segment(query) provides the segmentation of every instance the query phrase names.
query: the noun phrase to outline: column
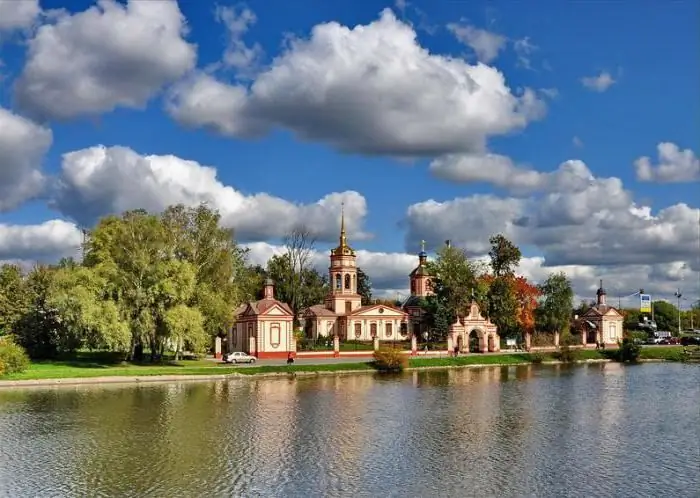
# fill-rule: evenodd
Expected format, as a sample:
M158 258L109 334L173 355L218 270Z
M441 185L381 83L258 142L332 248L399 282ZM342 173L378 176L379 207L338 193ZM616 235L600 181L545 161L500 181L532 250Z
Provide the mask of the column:
M216 359L222 359L222 341L221 337L217 336L215 337L214 346L214 355Z
M416 355L417 353L417 341L416 334L412 334L411 337L411 353L412 355Z
M555 347L559 347L560 341L560 333L557 331L555 331L554 334L554 345Z
M524 336L525 342L525 347L526 351L529 351L531 347L531 332L527 331L529 332L525 332Z
M448 354L452 354L454 350L454 343L452 333L448 333L447 338L447 350Z
M379 339L378 337L379 331L376 336L373 339L373 347L374 351L377 351L379 348Z

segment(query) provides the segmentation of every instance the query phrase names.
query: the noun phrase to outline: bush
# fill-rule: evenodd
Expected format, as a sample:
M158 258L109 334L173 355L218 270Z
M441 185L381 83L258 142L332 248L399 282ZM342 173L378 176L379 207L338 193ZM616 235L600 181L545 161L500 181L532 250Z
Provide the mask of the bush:
M560 337L560 344L558 352L556 354L557 359L565 363L571 363L577 361L579 358L579 351L571 346L577 342L575 338L572 334L568 333L563 333Z
M628 362L633 363L637 362L641 353L641 347L639 344L635 343L633 339L628 338L624 338L618 349L617 354L617 360L621 362Z
M382 348L374 352L374 364L376 369L382 372L400 372L408 367L408 359L407 355L402 353L400 349L388 348Z
M24 372L29 366L30 362L25 350L9 338L2 338L0 341L0 376L3 375Z
M540 364L544 362L545 356L543 353L539 352L529 353L529 360L534 364Z

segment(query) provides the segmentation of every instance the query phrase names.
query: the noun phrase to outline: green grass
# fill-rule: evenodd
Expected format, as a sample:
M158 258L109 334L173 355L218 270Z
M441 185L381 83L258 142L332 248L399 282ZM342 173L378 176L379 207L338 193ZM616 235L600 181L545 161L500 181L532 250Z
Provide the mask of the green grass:
M0 377L0 380L38 380L101 377L151 376L164 375L219 375L235 373L246 375L274 373L358 371L374 370L372 362L364 362L320 364L269 365L246 367L226 365L208 360L198 360L168 361L158 364L138 364L119 362L107 357L83 354L73 359L35 362L24 372ZM473 354L457 357L426 358L414 357L409 360L409 367L444 367L478 365L508 365L533 362L533 355L526 353L487 355ZM683 361L683 346L654 346L642 348L641 359L654 359L672 361ZM615 350L578 350L577 359L582 360L610 359ZM556 360L556 354L551 352L541 353L544 363Z

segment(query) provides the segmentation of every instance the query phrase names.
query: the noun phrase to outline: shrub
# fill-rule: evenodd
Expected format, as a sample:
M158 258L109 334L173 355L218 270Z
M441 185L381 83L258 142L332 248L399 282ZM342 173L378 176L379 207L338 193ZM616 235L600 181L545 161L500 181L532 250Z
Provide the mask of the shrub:
M618 349L617 354L617 360L621 362L628 362L632 363L637 362L641 353L641 346L635 343L633 339L628 338L624 338Z
M408 359L407 355L403 354L400 349L388 348L382 348L374 352L374 364L376 369L382 372L399 372L408 367Z
M567 332L561 335L560 340L560 344L558 352L556 354L557 359L565 363L571 363L577 361L579 357L579 351L571 346L576 343L575 337L571 334Z
M529 359L532 363L536 364L540 364L544 362L545 356L543 353L539 352L529 353Z
M29 358L24 349L9 338L2 338L0 341L0 375L24 372L29 366Z

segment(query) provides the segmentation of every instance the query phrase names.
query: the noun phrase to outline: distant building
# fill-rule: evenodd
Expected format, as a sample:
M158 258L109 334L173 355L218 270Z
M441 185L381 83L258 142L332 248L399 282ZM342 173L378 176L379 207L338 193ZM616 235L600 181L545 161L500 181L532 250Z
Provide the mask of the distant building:
M615 345L622 340L623 332L623 325L624 317L617 309L607 304L606 299L606 292L603 286L603 282L601 279L599 288L596 294L597 297L596 304L589 308L584 314L579 317L579 327L582 332L582 344L587 345L596 344Z

